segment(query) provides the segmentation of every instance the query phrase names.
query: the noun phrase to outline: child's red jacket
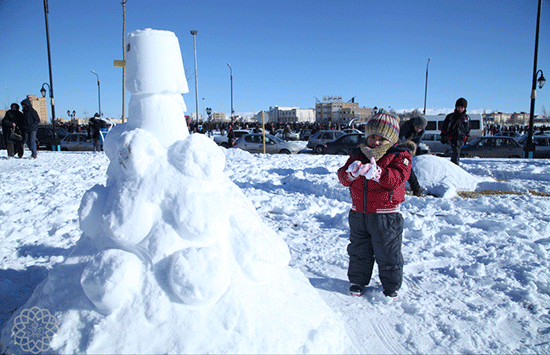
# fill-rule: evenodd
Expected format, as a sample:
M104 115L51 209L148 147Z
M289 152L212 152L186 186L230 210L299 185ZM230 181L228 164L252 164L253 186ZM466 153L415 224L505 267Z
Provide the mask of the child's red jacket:
M405 200L405 185L410 175L412 163L412 158L407 146L398 145L390 148L386 154L378 160L377 164L381 169L381 173L379 181L371 180L366 180L364 176L359 176L356 180L351 180L346 170L350 164L359 159L364 164L370 163L367 158L360 149L356 149L350 156L346 163L337 172L339 180L342 185L349 187L352 200L352 210L363 213L382 214L395 213L399 212L399 204Z

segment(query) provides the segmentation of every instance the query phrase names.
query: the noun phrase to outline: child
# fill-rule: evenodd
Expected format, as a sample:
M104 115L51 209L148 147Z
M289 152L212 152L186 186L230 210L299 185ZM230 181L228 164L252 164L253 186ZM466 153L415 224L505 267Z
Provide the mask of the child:
M403 269L403 259L401 251L403 228L403 219L399 211L400 204L405 198L405 185L410 176L412 157L410 152L415 150L415 143L408 142L404 145L395 145L398 140L399 130L398 118L381 109L365 126L366 140L350 156L346 163L338 171L338 178L342 185L349 187L352 200L352 207L349 213L350 243L347 248L349 256L348 278L351 283L350 294L358 296L362 295L371 278L375 260L378 264L380 280L383 286L385 296L396 297L402 283Z

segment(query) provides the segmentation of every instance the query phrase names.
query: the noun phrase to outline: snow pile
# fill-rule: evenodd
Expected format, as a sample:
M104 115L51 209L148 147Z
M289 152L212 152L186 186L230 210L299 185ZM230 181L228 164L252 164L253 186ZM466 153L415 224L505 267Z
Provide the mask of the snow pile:
M453 164L450 160L431 155L420 155L413 158L413 168L417 176L420 185L428 192L437 196L448 198L455 197L458 191L475 191L479 183L487 181L495 181L491 178L475 176L468 173L459 166Z
M180 92L188 90L178 78L184 71L175 71L181 60L175 37L162 31L144 30L129 34L129 53L138 52L128 56L129 82L132 93L128 124L116 126L109 134L104 147L109 160L106 185L97 184L85 193L78 211L82 236L67 259L50 273L47 279L39 285L23 308L39 307L55 314L59 328L49 350L58 353L340 353L349 349L350 344L343 323L325 303L301 272L289 267L290 253L284 241L263 223L253 205L224 173L225 155L217 145L203 135L190 135L178 122L185 122L182 115L174 115L182 105ZM13 318L4 327L2 339L4 352L16 353L23 349L10 338ZM161 79L167 82L166 89L148 82ZM158 68L154 76L147 75L148 66ZM158 74L159 66L176 75ZM161 64L155 60L162 52Z

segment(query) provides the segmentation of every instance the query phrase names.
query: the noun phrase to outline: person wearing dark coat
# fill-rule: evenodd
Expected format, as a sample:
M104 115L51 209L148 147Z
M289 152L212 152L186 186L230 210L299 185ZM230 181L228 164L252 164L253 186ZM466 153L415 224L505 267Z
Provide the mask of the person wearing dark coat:
M470 117L466 114L467 100L463 98L459 98L456 102L454 112L446 116L441 129L441 142L444 144L450 144L452 150L451 161L457 165L459 165L460 152L461 148L465 143L469 137L470 131Z
M22 123L24 119L23 113L19 110L20 106L16 103L12 103L9 110L6 113L2 121L2 126L3 138L6 144L7 149L8 157L14 157L16 153L20 159L23 155L23 142L18 140L14 140L10 139L11 133L13 132L18 135L22 136L20 128L19 128Z
M412 155L419 155L419 145L421 142L423 134L424 136L425 129L427 122L426 118L422 116L418 116L408 120L401 125L400 129L399 138L399 142L405 142L409 141L414 143L416 148ZM425 195L419 183L416 175L412 169L411 171L410 177L408 181L412 192L414 196L421 197Z
M101 130L100 132L101 127L100 118L99 120L100 115L98 113L94 113L96 114L91 118L90 117L88 128L88 139L92 138L94 152L102 151L101 150Z
M27 144L28 147L31 151L31 158L37 158L37 153L36 136L40 119L37 111L33 108L30 100L27 98L21 102L23 110L24 117L21 129L23 134L23 142Z

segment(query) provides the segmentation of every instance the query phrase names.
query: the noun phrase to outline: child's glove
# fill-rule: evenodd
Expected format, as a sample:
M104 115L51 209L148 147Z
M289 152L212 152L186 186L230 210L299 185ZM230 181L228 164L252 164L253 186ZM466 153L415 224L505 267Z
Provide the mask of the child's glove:
M364 166L368 165L370 169L369 169L363 174L361 175L364 175L366 179L378 181L380 179L381 173L382 172L381 168L377 166L376 161L374 157L371 157L371 164L367 164Z
M357 160L348 166L347 170L346 170L353 179L355 179L360 175L365 175L371 167L371 164L367 164L363 165L360 160Z

